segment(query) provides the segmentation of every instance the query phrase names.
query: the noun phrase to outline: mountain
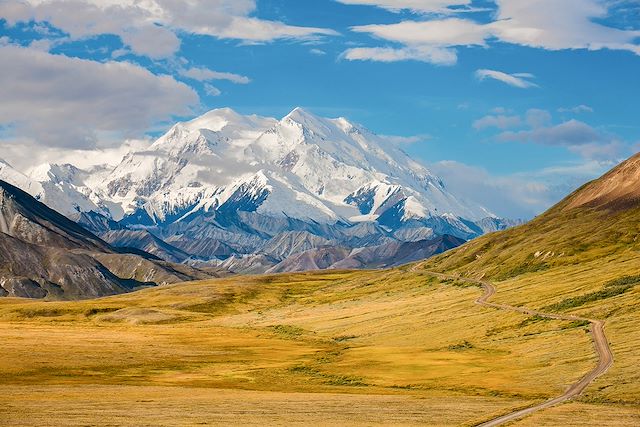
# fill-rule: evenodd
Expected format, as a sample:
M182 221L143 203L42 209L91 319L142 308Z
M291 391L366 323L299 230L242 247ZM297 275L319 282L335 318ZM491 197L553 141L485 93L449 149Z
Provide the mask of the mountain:
M608 257L616 257L616 263L620 257L634 254L640 249L638 221L640 215L640 154L636 154L601 177L584 185L546 212L526 224L478 238L449 253L433 260L439 270L458 270L465 273L498 279L506 279L530 273L565 268L599 261Z
M81 226L36 200L32 196L8 183L0 180L0 296L11 296L32 298L71 299L96 297L126 292L139 287L170 283L215 276L186 266L175 266L142 253L128 254L114 248Z
M397 242L375 246L364 247L351 250L347 248L336 246L328 246L309 250L295 254L267 270L268 273L277 273L325 269L346 270L372 268L388 268L427 258L459 246L465 241L452 236L445 235L428 240L423 240L412 242Z
M228 109L213 110L191 121L178 123L146 149L128 153L116 167L100 166L84 171L72 165L42 165L21 176L0 170L0 176L25 189L33 196L110 241L151 252L169 261L221 263L229 258L248 260L247 256L263 255L277 263L292 255L329 245L352 249L417 241L447 235L466 240L514 225L511 221L499 218L480 206L465 202L449 192L442 180L411 158L393 143L344 118L326 119L297 108L280 120L253 115L245 116ZM123 229L146 229L151 235L126 233ZM161 249L159 239L173 248Z

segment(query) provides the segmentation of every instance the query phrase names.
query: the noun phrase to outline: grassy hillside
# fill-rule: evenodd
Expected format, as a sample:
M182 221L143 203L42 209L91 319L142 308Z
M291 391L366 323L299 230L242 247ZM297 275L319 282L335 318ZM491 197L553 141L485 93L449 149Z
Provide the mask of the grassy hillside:
M82 424L102 417L95 407L110 406L108 413L116 423L131 414L110 407L115 398L135 401L135 416L152 424L180 424L177 414L185 410L210 422L224 420L214 411L201 409L208 403L231 406L230 413L240 413L258 405L259 410L244 414L247 423L265 416L294 421L277 408L285 400L318 402L303 415L321 421L335 407L349 408L331 417L335 423L369 419L373 401L386 422L429 422L435 425L469 425L561 393L566 385L578 379L595 361L585 326L562 321L542 321L519 314L488 310L473 304L480 291L463 283L445 282L406 269L383 272L337 272L222 279L149 289L125 295L81 302L42 302L14 299L0 299L0 338L4 345L0 357L0 384L8 404L0 408L0 418L29 425L50 417L67 423L70 417ZM157 406L166 405L173 409L158 415ZM294 393L285 399L279 392Z
M636 177L640 168L640 159L636 156L599 179L586 185L544 214L527 224L513 229L485 236L422 264L420 268L488 280L494 283L498 291L494 301L540 309L547 312L567 313L606 321L606 329L616 361L611 370L586 391L580 401L594 403L640 405L640 370L636 369L640 356L640 272L640 210L635 188L627 180Z

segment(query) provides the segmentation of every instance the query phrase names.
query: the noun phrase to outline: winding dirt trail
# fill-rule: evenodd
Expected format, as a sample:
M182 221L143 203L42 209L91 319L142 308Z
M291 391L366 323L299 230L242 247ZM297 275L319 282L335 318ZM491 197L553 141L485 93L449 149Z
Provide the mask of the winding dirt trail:
M575 321L588 321L594 346L599 358L597 366L584 376L577 382L573 384L561 395L536 405L507 414L478 425L478 427L491 427L498 426L504 423L516 420L533 413L556 405L569 400L581 394L587 386L609 369L613 363L613 354L610 348L604 329L604 321L591 319L576 316L546 313L530 309L503 304L492 303L488 301L496 292L495 287L490 283L485 281L465 278L433 272L425 271L429 274L444 279L453 279L476 284L481 286L485 292L476 300L477 304L495 309L513 311L529 315L536 315L551 319ZM412 269L417 272L418 264Z

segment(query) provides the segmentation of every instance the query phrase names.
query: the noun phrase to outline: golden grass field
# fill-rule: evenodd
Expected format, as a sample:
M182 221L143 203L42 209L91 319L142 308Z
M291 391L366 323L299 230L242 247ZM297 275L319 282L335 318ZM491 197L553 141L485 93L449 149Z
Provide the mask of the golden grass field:
M408 267L387 271L353 272L324 272L227 278L147 289L124 295L78 302L49 302L0 298L0 388L3 398L0 419L3 425L147 425L266 424L364 425L377 423L407 425L473 425L557 395L594 366L597 360L586 326L484 308L473 303L482 291L462 282L439 280L425 273ZM607 328L617 360L610 372L596 382L580 400L527 417L516 425L580 425L598 424L631 426L640 424L640 403L637 314L638 289L620 296L623 305ZM569 275L573 284L557 281L552 269L531 277L526 274L497 283L498 294L494 300L540 307L569 293L583 291L578 284L593 278L590 269L603 267L582 265ZM606 273L613 277L632 267L623 263L624 268ZM627 261L640 268L640 261Z

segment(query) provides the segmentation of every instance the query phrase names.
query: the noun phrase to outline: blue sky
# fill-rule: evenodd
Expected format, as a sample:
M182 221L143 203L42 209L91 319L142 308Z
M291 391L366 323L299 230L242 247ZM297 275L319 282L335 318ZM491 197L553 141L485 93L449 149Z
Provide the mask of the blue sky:
M637 151L640 140L640 4L636 1L558 0L218 0L181 2L174 0L4 0L0 5L0 58L4 71L0 77L0 155L23 170L36 160L58 161L69 158L68 153L119 151L123 140L133 141L159 133L173 121L226 105L238 111L280 117L297 105L323 116L344 116L380 134L392 136L408 153L426 163L460 195L477 200L502 215L528 217L540 212L567 192Z

